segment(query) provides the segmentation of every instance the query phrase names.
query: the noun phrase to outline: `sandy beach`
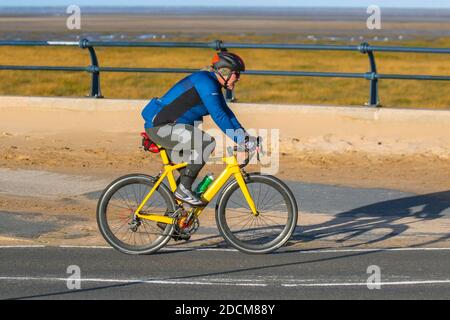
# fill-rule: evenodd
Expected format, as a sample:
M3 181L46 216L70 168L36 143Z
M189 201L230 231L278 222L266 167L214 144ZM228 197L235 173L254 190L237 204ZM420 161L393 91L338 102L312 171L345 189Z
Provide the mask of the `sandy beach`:
M267 140L278 134L279 152L272 160L276 175L291 180L361 187L391 188L404 191L423 193L447 190L450 186L450 142L447 138L450 133L446 121L447 111L397 111L381 110L385 113L376 113L371 109L357 108L337 109L333 107L320 107L270 106L235 104L232 108L246 129L267 130ZM118 175L133 172L157 173L161 167L159 155L144 152L140 147L143 122L140 112L146 100L34 98L23 99L4 97L0 111L0 167L44 170L57 172L101 176ZM212 120L207 117L204 123L204 130L216 128ZM224 167L216 163L203 170L218 172ZM250 166L248 170L257 169L256 165Z

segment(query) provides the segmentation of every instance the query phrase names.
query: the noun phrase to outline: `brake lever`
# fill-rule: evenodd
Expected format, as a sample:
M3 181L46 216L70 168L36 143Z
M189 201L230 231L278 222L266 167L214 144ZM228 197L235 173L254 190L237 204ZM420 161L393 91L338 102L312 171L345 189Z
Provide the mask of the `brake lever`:
M260 154L264 155L262 146L261 141L261 139L258 135L257 140L257 145L256 149L257 157L257 161L260 162Z

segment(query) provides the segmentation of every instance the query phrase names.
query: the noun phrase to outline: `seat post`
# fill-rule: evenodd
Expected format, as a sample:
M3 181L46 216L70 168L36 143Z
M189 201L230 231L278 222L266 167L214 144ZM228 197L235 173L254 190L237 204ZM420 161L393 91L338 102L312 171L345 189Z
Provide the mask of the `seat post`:
M160 149L160 154L164 165L169 165L170 163L168 155L166 150L164 149Z

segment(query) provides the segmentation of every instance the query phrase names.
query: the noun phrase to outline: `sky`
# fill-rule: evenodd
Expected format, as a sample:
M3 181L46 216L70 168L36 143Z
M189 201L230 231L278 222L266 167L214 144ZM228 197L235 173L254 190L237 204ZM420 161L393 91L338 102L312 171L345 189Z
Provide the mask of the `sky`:
M450 8L450 0L316 0L312 1L296 0L237 0L217 1L213 4L211 0L97 0L95 1L89 0L0 0L0 7L5 6L32 6L36 7L43 6L67 6L73 4L81 6L180 6L260 6L264 7L283 6L308 7L314 6L335 7L367 7L370 5L378 5L382 7L419 8Z

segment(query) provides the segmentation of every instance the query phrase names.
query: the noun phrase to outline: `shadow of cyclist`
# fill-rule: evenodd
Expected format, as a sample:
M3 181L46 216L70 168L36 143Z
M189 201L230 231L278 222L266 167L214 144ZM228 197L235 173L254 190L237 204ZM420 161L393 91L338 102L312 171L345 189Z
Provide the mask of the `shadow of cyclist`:
M332 240L338 238L337 242L343 242L358 238L359 243L348 245L349 247L375 243L398 236L408 230L410 224L437 219L444 216L444 211L450 207L450 189L449 191L420 195L385 201L357 208L335 215L332 220L324 223L302 227L298 227L290 241L298 241L309 242L319 240ZM415 218L417 221L409 222L401 222L400 220L408 217ZM450 233L440 238L442 240L450 237ZM378 230L377 235L373 232ZM363 239L365 235L367 240Z

